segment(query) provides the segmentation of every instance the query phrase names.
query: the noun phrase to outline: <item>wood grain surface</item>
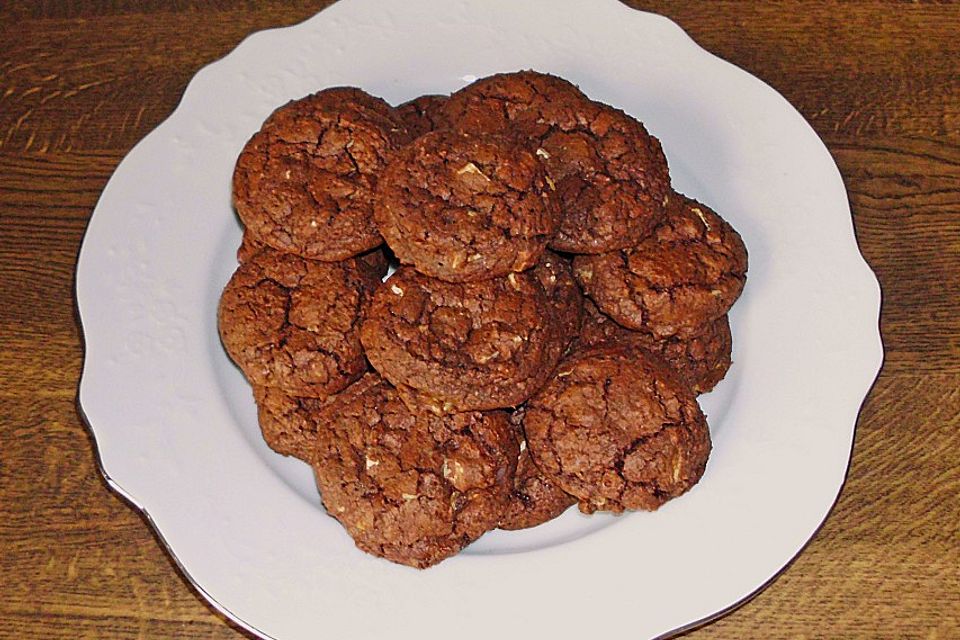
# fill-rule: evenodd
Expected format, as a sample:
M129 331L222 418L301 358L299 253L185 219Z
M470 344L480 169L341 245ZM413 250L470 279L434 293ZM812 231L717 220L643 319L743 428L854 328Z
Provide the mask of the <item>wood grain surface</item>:
M782 92L812 124L836 158L848 187L860 246L884 289L881 325L886 354L884 367L860 414L850 475L835 510L807 549L767 590L732 614L688 634L688 638L960 638L960 132L960 5L952 2L775 2L632 1L631 5L671 16L707 49L750 71ZM100 192L119 161L135 143L172 112L189 80L200 67L228 53L252 31L299 22L323 7L325 2L220 0L8 0L0 5L0 526L0 638L239 638L245 635L206 605L181 577L143 519L107 488L96 469L92 443L78 416L75 401L83 350L73 302L73 274L80 240Z

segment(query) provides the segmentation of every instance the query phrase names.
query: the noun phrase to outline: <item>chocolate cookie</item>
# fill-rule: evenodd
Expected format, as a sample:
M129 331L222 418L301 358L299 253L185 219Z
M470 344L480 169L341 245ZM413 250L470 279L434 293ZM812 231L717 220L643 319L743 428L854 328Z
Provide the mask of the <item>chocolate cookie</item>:
M591 102L575 85L559 77L530 70L497 74L476 81L452 94L443 108L447 121L458 130L474 134L506 133L511 132L526 140L537 142L554 128L569 129L578 126L583 109Z
M319 433L314 466L318 485L326 510L343 525L361 550L395 562L419 568L429 567L454 554L497 525L505 510L519 452L506 412L471 412L440 416L425 411L412 411L399 399L393 387L372 372L341 393L321 416L328 426Z
M537 147L537 154L546 161L550 177L556 187L563 213L559 231L549 245L556 250L574 253L601 253L633 245L649 234L664 215L663 201L670 186L667 164L658 140L647 133L642 124L620 110L592 101L566 80L532 71L493 75L477 81L452 95L444 109L451 124L459 130L474 133L511 133Z
M266 248L240 265L224 289L219 305L219 331L225 350L254 385L278 387L291 394L308 397L322 397L340 390L360 376L367 367L359 337L359 319L380 279L373 269L358 259L329 263L308 260Z
M539 281L552 305L559 331L565 340L564 349L580 332L584 303L583 295L573 276L570 260L550 251L546 251L535 268L531 272Z
M518 430L518 441L520 445L520 452L509 503L506 510L499 523L499 528L506 530L517 530L533 527L553 519L577 502L576 498L566 493L557 485L545 477L535 465L528 449L525 438Z
M601 310L623 326L649 332L660 337L674 336L689 337L703 332L708 325L725 314L740 295L745 282L747 267L747 251L738 233L712 210L692 199L676 194L669 197L668 216L651 237L632 248L595 256L578 256L574 261L574 273L585 292Z
M513 273L504 278L462 284L449 283L427 277L407 267L401 267L376 291L369 311L361 329L361 339L369 360L382 375L396 385L407 385L434 399L443 410L479 410L515 406L522 402L547 380L559 359L564 342L554 318L551 305L537 279L528 273Z
M447 128L449 124L443 108L449 97L444 95L423 95L400 105L396 107L396 111L408 131L410 138L414 139L432 131Z
M588 513L598 510L620 512L626 509L654 510L668 500L685 492L697 482L703 474L711 446L707 424L691 390L670 367L652 355L614 345L576 354L562 363L553 379L527 403L523 423L530 451L539 469L565 491L577 497L581 511Z
M326 426L320 421L319 414L337 395L321 398L300 397L289 394L278 388L272 387L254 386L253 390L258 412L258 421L264 440L275 451L283 455L292 456L307 462L312 462L317 442L318 432Z
M483 280L527 269L536 263L557 228L559 211L547 181L544 166L532 152L510 138L492 135L480 137L444 130L426 134L396 153L381 177L378 185L374 218L378 228L401 263L413 265L421 273L452 282Z
M407 134L398 116L386 102L353 88L331 88L289 103L275 111L246 145L238 159L233 178L234 203L240 218L255 237L272 248L309 258L330 261L344 259L376 247L382 240L372 221L374 187L390 156L406 139Z
M665 216L665 201L670 189L670 181L666 159L658 140L649 134L641 123L620 110L595 103L581 114L582 123L573 128L553 131L542 139L540 153L546 160L551 176L555 182L564 216L557 234L550 243L551 248L564 252L593 254L607 252L634 245L647 236Z
M707 393L726 375L731 363L732 338L727 314L707 325L702 333L683 339L676 337L658 338L649 334L624 328L597 309L594 303L588 299L584 304L584 319L577 348L588 348L614 342L629 343L658 355L686 379L696 393Z

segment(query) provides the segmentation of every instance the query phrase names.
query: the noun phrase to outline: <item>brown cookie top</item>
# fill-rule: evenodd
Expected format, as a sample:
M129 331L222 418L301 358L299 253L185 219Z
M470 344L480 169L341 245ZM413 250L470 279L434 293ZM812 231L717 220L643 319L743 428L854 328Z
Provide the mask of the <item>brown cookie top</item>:
M731 363L732 339L728 315L723 316L707 325L702 333L686 338L673 337L661 338L643 332L631 330L621 326L597 309L596 305L588 299L584 304L584 317L577 348L588 348L614 342L629 343L658 355L686 379L696 393L707 393L726 375Z
M537 278L544 290L552 306L560 334L564 337L564 348L577 337L580 331L584 305L584 299L581 291L573 276L570 260L548 250L544 254L537 265L530 273Z
M536 262L557 228L559 211L546 178L545 167L535 155L513 139L494 135L478 137L445 130L426 134L396 153L381 177L377 189L375 219L378 228L401 263L413 265L421 273L452 282L483 280L526 269Z
M444 111L444 106L450 97L444 95L423 95L397 106L395 110L408 131L410 138L414 139L435 130L448 128L449 124Z
M513 273L504 278L467 283L448 283L425 276L408 267L402 267L376 291L369 311L361 329L361 337L368 359L382 375L396 385L406 385L438 400L438 405L449 410L479 410L516 406L537 390L550 375L559 359L564 341L554 320L551 305L537 279L528 273Z
M554 378L527 403L523 423L530 451L539 469L565 491L577 497L581 511L588 513L598 510L620 512L626 509L652 510L691 488L702 476L711 446L707 424L692 391L667 365L652 355L614 345L578 353L561 363Z
M694 200L676 194L669 197L668 216L651 237L631 249L592 256L578 256L574 261L574 272L586 295L593 299L601 310L623 326L646 331L661 337L676 335L687 337L703 332L707 325L727 313L742 291L747 272L747 252L739 234L712 210Z
M233 177L234 203L240 218L256 238L275 249L319 260L341 260L373 248L383 242L372 221L374 187L390 156L408 136L394 110L385 102L358 89L341 87L324 90L278 108L248 142L239 156Z
M595 103L583 110L577 127L554 130L541 140L541 156L545 158L556 187L564 215L558 233L551 242L551 248L572 253L595 254L631 246L648 236L665 215L664 201L670 190L670 179L666 160L658 140L649 134L641 123L624 112L605 105Z
M533 527L553 519L577 502L576 498L566 493L557 485L544 476L536 466L528 449L525 438L519 429L518 438L520 450L513 486L507 508L499 523L499 528L507 530L517 530Z
M360 376L367 367L359 337L359 319L380 279L370 267L358 259L329 263L307 260L294 255L266 249L261 251L240 265L226 286L221 297L218 316L221 340L227 352L253 385L277 387L297 396L322 397L340 390Z
M528 140L537 141L553 128L569 129L578 125L584 108L590 101L575 85L559 77L530 70L497 74L476 81L454 93L444 106L445 118L457 129L468 133L481 134L512 132Z
M497 525L505 509L519 452L506 412L470 412L439 416L423 411L412 411L400 400L392 386L372 372L340 394L322 415L328 427L319 433L314 468L325 509L345 527L360 549L395 562L423 569L450 557Z
M320 413L337 395L321 398L302 397L289 394L278 388L254 385L253 390L258 412L258 421L264 440L275 451L283 455L292 456L309 463L313 459L319 431L325 427L319 417Z
M557 189L563 215L558 232L549 245L559 251L594 254L631 246L645 237L664 216L663 199L668 194L670 182L666 160L658 140L649 134L641 123L619 110L590 100L567 80L532 71L496 75L481 79L453 94L445 106L447 118L457 130L475 133L509 133L537 146L537 154L547 162L549 174Z

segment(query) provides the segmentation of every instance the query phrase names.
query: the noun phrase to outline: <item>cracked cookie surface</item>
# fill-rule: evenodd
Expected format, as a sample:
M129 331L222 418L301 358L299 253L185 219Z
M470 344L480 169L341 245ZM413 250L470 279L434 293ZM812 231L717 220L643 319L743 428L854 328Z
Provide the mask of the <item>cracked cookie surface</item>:
M424 95L399 105L395 108L398 115L408 131L410 139L415 139L431 131L448 128L449 124L443 108L449 97L445 95Z
M555 518L577 502L576 498L565 492L556 484L547 478L536 466L529 451L522 429L517 428L517 435L520 451L516 470L507 508L499 523L499 528L506 530L518 530L536 526ZM522 416L522 408L515 416Z
M574 272L584 291L603 312L625 327L646 331L660 337L674 336L689 337L703 332L707 325L727 313L742 291L747 272L747 251L738 233L725 221L708 207L679 194L669 196L667 217L650 238L631 248L594 256L577 256L574 261Z
M445 106L448 121L459 130L474 133L508 133L525 140L547 164L549 175L556 188L563 213L559 229L550 246L556 250L574 253L601 253L633 245L649 234L664 215L663 200L669 191L670 182L666 160L658 140L649 134L641 123L620 110L592 101L569 81L532 70L495 75L482 79L453 94Z
M233 178L234 202L239 217L258 240L276 249L314 259L330 261L344 259L376 247L383 242L372 220L374 187L390 156L408 136L398 116L386 102L355 88L339 87L324 90L280 107L269 116L259 131L247 143L238 159Z
M535 144L554 128L569 129L578 125L583 109L591 102L575 85L559 77L530 70L497 74L476 81L452 94L443 108L446 119L455 129L474 134L485 134L510 132Z
M336 398L322 414L328 427L319 433L314 464L318 487L326 510L344 526L360 549L395 562L419 568L429 567L453 555L498 524L507 504L519 449L506 412L469 412L438 416L426 411L411 410L399 397L394 388L375 373L369 373Z
M360 318L380 280L376 271L359 258L330 264L307 259L266 248L241 264L228 282L221 297L218 314L220 336L226 351L253 385L279 387L291 394L310 397L322 397L340 390L363 373L367 366L359 336Z
M563 338L563 351L575 339L580 331L584 307L584 299L581 291L573 276L570 260L547 250L531 273L540 283L553 309L560 334Z
M320 411L329 404L336 395L320 398L303 397L290 394L276 387L266 387L253 385L253 391L258 413L258 422L264 439L275 452L309 462L313 459L319 431L326 427L319 419Z
M637 509L652 510L693 487L703 474L711 446L707 424L692 391L666 364L649 354L613 345L578 353L561 363L555 376L527 403L523 421L529 449L539 469L562 489L578 498L580 510L588 514L598 510L617 512Z
M577 127L553 131L542 140L541 147L546 156L551 176L555 182L564 215L557 233L550 245L552 249L573 253L597 254L634 245L648 235L665 216L664 201L671 187L666 159L658 140L649 134L641 123L624 112L605 105L593 103L581 113Z
M547 297L537 279L529 273L511 273L507 277L468 283L448 283L422 275L408 267L402 267L376 291L361 329L361 339L371 364L393 384L409 386L436 400L441 411L490 409L516 406L525 400L547 380L560 357L564 343Z
M412 265L421 273L452 282L461 282L488 279L527 269L536 263L556 229L559 219L559 209L546 178L546 170L538 157L512 139L497 135L473 136L449 130L427 133L396 153L379 180L374 218L379 230L401 263Z
M687 338L670 337L658 338L653 335L623 327L601 312L591 300L587 299L584 304L584 318L576 348L589 348L608 343L620 343L631 344L660 356L688 381L696 393L705 393L711 390L726 374L731 364L732 338L728 315L724 316L708 324L703 332Z

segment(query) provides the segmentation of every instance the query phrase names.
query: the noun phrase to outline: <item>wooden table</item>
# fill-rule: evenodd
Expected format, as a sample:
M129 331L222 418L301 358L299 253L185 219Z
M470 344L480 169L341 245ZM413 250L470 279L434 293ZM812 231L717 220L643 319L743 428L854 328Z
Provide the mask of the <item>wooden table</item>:
M795 104L825 140L847 181L861 248L882 282L885 365L860 415L850 476L835 510L811 544L779 579L757 598L721 620L689 634L689 638L960 638L960 631L960 203L960 5L954 3L701 1L631 2L672 17L708 49L766 80ZM297 23L325 5L304 0L59 1L7 0L0 11L0 517L0 638L237 638L245 635L202 601L178 573L144 520L108 489L97 472L90 439L76 412L75 397L83 350L73 303L74 263L82 234L102 188L125 152L173 111L188 80L199 68L229 52L247 34L263 28Z

